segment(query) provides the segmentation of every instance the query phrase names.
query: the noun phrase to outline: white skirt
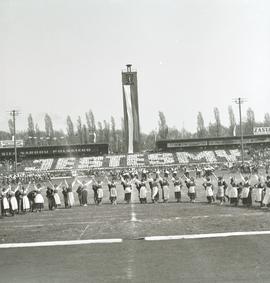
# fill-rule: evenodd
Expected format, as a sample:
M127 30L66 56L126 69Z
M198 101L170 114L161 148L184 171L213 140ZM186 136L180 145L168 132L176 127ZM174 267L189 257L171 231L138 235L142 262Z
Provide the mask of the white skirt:
M98 198L103 198L103 189L99 188L97 191Z
M255 191L255 201L257 202L261 202L262 200L262 198L263 188L257 188Z
M244 187L242 190L241 196L243 197L241 198L248 198L249 193L250 189L250 187Z
M140 198L142 199L147 197L147 191L145 186L142 186L140 189Z
M212 187L206 187L206 196L208 197L212 197L213 196L213 192Z
M112 187L110 190L110 196L113 197L117 197L117 191L115 187Z
M263 200L263 204L265 205L269 204L270 198L270 188L266 188L265 195Z
M125 193L131 193L132 190L131 187L126 187L125 189Z
M217 197L222 198L224 197L224 186L219 186L217 190Z
M195 190L195 186L191 186L188 188L188 192L191 193L195 193L196 191Z
M30 205L28 197L26 195L22 197L22 206L23 210L29 210L30 209Z
M75 202L74 197L74 196L73 192L68 192L67 197L68 195L68 204L71 206L73 206Z
M44 204L44 198L43 197L39 192L35 197L34 201L36 205L37 204Z
M229 198L237 198L238 196L238 191L236 187L232 187L229 189L229 193L228 191Z
M154 188L153 186L153 191L152 198L154 199L158 193L158 191L159 191L157 186L155 186Z
M61 201L58 193L54 193L54 197L55 203L58 207L59 206L61 205Z
M177 185L178 186L174 186L174 192L180 192L181 191L181 187Z
M9 203L6 197L4 197L2 201L3 203L3 208L4 210L8 210L10 208Z
M12 212L13 211L18 210L18 204L15 196L12 196L10 199L10 204Z
M169 188L166 184L166 186L163 186L163 194L164 200L168 200L169 198Z

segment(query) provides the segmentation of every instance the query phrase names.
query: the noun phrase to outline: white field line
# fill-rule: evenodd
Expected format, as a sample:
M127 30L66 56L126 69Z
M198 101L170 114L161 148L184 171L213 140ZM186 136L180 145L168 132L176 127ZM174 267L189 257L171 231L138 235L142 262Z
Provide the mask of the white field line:
M69 246L76 245L95 244L105 244L116 243L120 243L124 240L120 239L92 239L90 240L80 240L62 241L58 241L40 242L20 243L0 244L0 249L13 248L17 248L36 247L41 247L60 246Z
M170 240L189 239L195 239L214 238L232 237L235 236L245 236L264 235L270 235L270 231L247 231L245 232L231 232L219 233L199 234L182 235L162 236L154 236L144 237L143 239L147 241L155 241Z
M79 241L89 227L89 223L85 228L85 230L84 228L80 235L78 239Z

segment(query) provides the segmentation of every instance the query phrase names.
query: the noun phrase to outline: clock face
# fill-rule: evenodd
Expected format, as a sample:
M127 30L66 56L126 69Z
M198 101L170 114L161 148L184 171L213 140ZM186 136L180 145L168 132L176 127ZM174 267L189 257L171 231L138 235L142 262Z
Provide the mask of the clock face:
M131 73L125 72L127 73L123 73L122 76L122 80L123 84L130 85L136 84L136 74L132 73Z
M133 81L133 76L130 74L128 74L127 77L127 81L130 85Z

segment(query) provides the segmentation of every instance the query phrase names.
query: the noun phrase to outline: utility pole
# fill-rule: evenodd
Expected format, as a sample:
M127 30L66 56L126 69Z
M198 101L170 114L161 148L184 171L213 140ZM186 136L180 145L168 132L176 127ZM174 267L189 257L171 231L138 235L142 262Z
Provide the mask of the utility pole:
M14 166L15 174L17 174L17 152L16 135L16 116L20 115L19 114L19 112L15 110L11 110L10 113L11 117L12 115L13 123L13 131L14 147Z
M239 108L239 112L240 126L241 143L241 156L242 166L244 163L244 150L243 139L243 135L242 118L242 111L241 106L245 101L245 99L238 97L240 98L235 99L234 101L237 105L238 103Z

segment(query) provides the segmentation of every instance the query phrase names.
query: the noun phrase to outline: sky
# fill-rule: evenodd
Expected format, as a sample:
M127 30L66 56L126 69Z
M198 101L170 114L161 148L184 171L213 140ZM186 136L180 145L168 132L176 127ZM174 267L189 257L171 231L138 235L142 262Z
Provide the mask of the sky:
M0 0L0 130L8 130L9 110L16 109L20 111L17 121L18 129L27 128L27 116L32 113L35 123L39 124L40 129L44 129L44 114L49 113L53 120L55 129L66 129L66 116L71 115L75 124L77 117L92 109L97 120L109 120L113 115L119 127L123 116L121 72L129 62L138 73L139 106L141 130L146 133L157 127L158 111L163 111L170 127L185 128L190 131L196 131L196 118L198 111L202 111L206 125L214 119L213 108L217 106L220 110L222 124L228 125L228 105L233 105L238 120L237 105L232 101L236 97L244 97L246 101L243 106L243 111L250 107L254 110L256 119L263 120L264 113L270 111L270 0L66 0Z

